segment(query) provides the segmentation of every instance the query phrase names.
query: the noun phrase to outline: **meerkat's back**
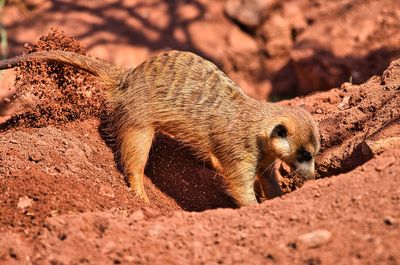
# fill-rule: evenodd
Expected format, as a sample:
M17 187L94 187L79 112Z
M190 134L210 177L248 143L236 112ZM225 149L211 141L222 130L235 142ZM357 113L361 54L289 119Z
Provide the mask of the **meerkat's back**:
M131 123L135 126L153 126L162 131L175 136L185 142L189 143L199 149L204 149L205 143L210 141L209 131L227 130L235 121L247 106L251 106L255 101L249 98L240 88L212 63L190 52L173 51L150 58L136 68L127 72L122 82L116 90L114 96L115 106L124 106L122 121Z

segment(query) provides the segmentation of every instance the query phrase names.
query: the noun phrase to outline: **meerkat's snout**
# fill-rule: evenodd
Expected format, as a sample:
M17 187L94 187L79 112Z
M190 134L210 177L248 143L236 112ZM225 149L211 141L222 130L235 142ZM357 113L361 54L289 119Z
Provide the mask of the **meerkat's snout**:
M295 170L299 172L303 177L307 179L316 177L315 176L315 164L313 155L308 151L303 148L299 148L301 149L297 150L295 158L294 165Z

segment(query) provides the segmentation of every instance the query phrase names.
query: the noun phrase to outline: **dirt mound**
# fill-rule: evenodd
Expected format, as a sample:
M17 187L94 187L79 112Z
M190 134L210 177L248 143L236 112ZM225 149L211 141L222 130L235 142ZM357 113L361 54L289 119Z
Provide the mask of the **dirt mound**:
M364 84L358 85L347 83L342 84L339 88L305 97L280 102L279 104L295 106L301 106L310 111L318 122L321 136L321 149L316 161L317 178L331 176L350 171L366 162L374 155L390 148L399 148L400 144L400 67L400 60L391 63L390 67L384 71L382 77L374 76ZM285 192L290 192L302 186L305 180L299 176L288 178L289 173L281 167L280 172L282 176L281 184ZM374 151L368 145L374 145Z
M372 143L387 139L398 139L399 131L400 62L395 60L381 77L374 77L362 85L343 84L340 88L306 97L293 99L279 104L300 105L311 111L319 123L323 147L317 165L319 177L348 173L325 179L311 181L298 190L274 200L268 200L259 205L240 209L220 209L198 213L188 213L181 210L198 211L224 207L231 208L235 205L224 192L220 178L201 161L196 160L191 151L168 138L160 137L155 141L147 168L145 186L152 203L146 206L129 191L111 149L101 135L102 125L99 120L87 120L40 128L14 127L0 133L0 212L0 262L22 264L27 261L37 264L56 264L85 263L94 264L135 262L147 264L162 263L186 264L190 262L199 263L244 263L313 264L317 263L337 264L341 258L362 263L371 262L375 264L396 264L400 257L395 247L398 242L399 208L400 192L397 187L400 165L396 158L400 154L394 145L383 145L379 152L365 153L362 147L365 143L374 150ZM284 173L281 183L286 192L300 188L302 182L297 179L287 179Z
M137 198L130 193L123 177L116 168L113 154L98 133L99 121L87 121L83 123L68 124L61 128L49 126L39 129L15 128L1 134L0 139L1 152L0 156L1 188L0 196L3 203L1 204L0 231L9 228L20 231L43 224L43 220L48 216L64 214L70 212L82 212L114 208L118 209L120 205L126 204L125 210L132 210L139 209L143 206ZM146 185L153 200L152 208L163 214L179 208L173 201L154 188L154 185L147 181ZM15 208L23 196L28 196L32 206L28 208ZM159 197L160 203L156 203Z
M129 192L115 168L112 155L98 135L96 129L98 123L91 121L70 123L59 128L28 128L1 135L0 152L13 152L1 157L1 186L0 261L5 264L24 264L28 261L34 264L122 264L126 263L155 264L220 263L225 264L252 263L301 264L344 264L351 260L362 264L370 262L374 264L397 264L400 259L397 249L400 215L399 207L400 197L399 183L400 165L397 158L400 154L397 150L389 150L349 173L332 178L311 181L299 190L277 199L267 201L257 206L238 209L220 209L198 213L177 212L178 207L152 184L146 181L146 188L153 203L149 206L141 206ZM70 158L68 149L62 153L63 141L74 150L75 157ZM38 155L28 154L40 150L47 155L41 160ZM90 148L94 152L87 158L85 153ZM30 147L26 141L35 143L38 148ZM54 169L54 164L61 169L61 173Z
M394 61L381 77L376 76L371 78L368 82L360 85L353 85L349 83L345 83L339 88L323 93L319 93L315 95L304 98L298 98L285 103L292 105L302 105L312 113L319 123L321 135L321 153L318 158L317 165L317 170L320 177L328 176L349 171L362 164L371 158L371 154L362 151L362 149L368 141L377 141L381 139L387 139L399 136L400 128L400 85L399 80L400 74L399 61Z
M93 116L98 116L104 108L104 101L101 89L93 76L82 70L73 67L52 62L37 61L23 62L16 70L16 77L15 87L17 92L15 98L23 98L31 104L29 110L25 109L23 114L16 115L8 121L9 125L19 125L40 127L52 124L58 124L78 119L83 119ZM85 47L70 36L66 36L64 33L53 29L50 33L40 38L39 42L25 45L27 53L46 50L56 50L67 51L85 54Z

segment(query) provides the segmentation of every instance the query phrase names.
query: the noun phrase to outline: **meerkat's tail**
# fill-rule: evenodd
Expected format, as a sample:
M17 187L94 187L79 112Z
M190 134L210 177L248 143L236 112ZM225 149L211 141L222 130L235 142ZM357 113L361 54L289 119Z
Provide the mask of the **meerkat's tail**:
M101 60L95 58L80 54L72 52L60 51L40 51L29 54L24 55L15 57L5 60L0 61L0 70L3 69L13 68L17 66L22 62L34 60L42 60L68 64L86 71L98 77L107 85L113 86L116 85L118 78L123 72L123 70L113 65Z

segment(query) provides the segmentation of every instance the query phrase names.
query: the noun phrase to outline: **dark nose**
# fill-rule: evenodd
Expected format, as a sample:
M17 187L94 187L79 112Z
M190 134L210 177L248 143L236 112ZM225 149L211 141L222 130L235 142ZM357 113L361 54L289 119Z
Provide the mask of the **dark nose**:
M306 162L311 161L312 157L311 153L305 150L304 148L300 148L297 152L297 160L300 162Z

